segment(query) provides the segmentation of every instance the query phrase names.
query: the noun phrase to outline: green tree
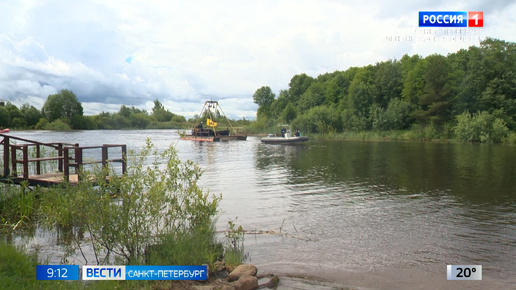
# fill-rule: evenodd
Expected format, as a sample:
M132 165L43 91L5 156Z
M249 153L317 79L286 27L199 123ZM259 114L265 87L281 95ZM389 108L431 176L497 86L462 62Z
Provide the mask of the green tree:
M293 104L292 103L288 103L288 104L284 109L281 115L282 119L287 123L289 123L296 118L297 114L297 112Z
M507 122L509 127L513 129L516 128L516 43L508 42L492 38L488 38L481 42L480 49L483 55L482 62L483 71L486 82L486 87L479 99L480 106L479 110L492 112L497 111L503 111L504 118Z
M411 104L399 98L394 98L389 101L389 103L385 111L385 115L386 125L385 130L399 130L408 129L414 120L410 116L414 109L414 105Z
M453 87L451 77L452 69L446 57L439 55L431 55L424 59L427 63L424 75L424 88L423 93L419 97L419 101L420 109L415 111L413 115L422 125L426 125L430 123L437 126L440 126L449 119L451 110L450 109L452 102L452 93Z
M154 106L152 110L152 116L159 122L166 122L171 121L174 116L174 114L164 108L163 104L156 99L155 101L154 99Z
M390 60L388 61L377 64L377 69L374 76L374 83L375 102L379 104L380 106L385 108L391 99L401 96L402 87L401 76L401 65L395 60Z
M349 86L349 82L347 78L345 73L339 72L334 74L333 78L329 81L326 87L325 96L325 105L334 105L338 104L345 95Z
M424 94L425 83L425 79L424 77L427 65L427 60L421 60L416 63L413 68L409 70L406 76L403 84L402 95L401 93L403 99L413 104L418 105L420 97Z
M461 70L464 74L460 81L458 87L456 100L454 103L454 115L460 114L465 111L474 112L481 110L480 105L480 99L486 87L486 80L483 71L483 63L482 65L483 53L478 47L471 47L467 50L462 50L449 56L452 64L456 70Z
M23 115L23 116L26 121L28 127L30 128L34 128L41 118L43 117L40 110L39 110L33 106L28 104L23 104L20 110Z
M121 105L121 107L119 111L119 115L120 115L126 118L129 118L132 112L131 108L128 107L124 105Z
M407 78L409 73L414 69L416 65L421 59L422 58L418 55L408 56L408 54L406 54L400 59L399 63L401 68L401 80L402 84L404 84Z
M266 86L262 86L261 88L257 89L253 96L253 99L254 103L258 104L259 108L258 109L258 117L260 117L260 115L264 115L269 116L270 114L270 108L275 98L275 94L272 91L270 87Z
M289 93L290 101L294 103L296 105L301 95L305 93L311 85L314 80L313 78L303 73L299 75L295 75L291 80L289 84Z
M292 104L293 107L293 103L289 101L289 94L288 90L280 90L278 97L272 103L270 108L270 112L271 118L275 118L276 119L281 117L283 113L287 106L287 105Z
M83 116L83 109L82 105L78 100L75 94L70 90L63 89L56 94L49 95L42 109L42 114L48 121L52 122L58 119L62 118L67 123L71 124L74 116Z
M326 87L324 83L318 81L314 81L311 85L301 96L298 103L299 110L307 110L311 108L319 106L323 104L325 100L325 95Z
M26 121L23 115L18 108L18 107L10 102L8 102L5 107L8 110L11 121L9 126L17 128L25 128L26 126Z
M11 118L10 114L8 110L5 106L0 106L0 127L3 128L8 128L11 124Z
M362 131L370 129L369 117L370 113L370 108L374 102L374 88L372 83L373 79L372 77L374 68L371 65L360 69L356 74L349 87L349 91L348 95L341 104L342 109L342 116L343 128L347 130L358 131Z

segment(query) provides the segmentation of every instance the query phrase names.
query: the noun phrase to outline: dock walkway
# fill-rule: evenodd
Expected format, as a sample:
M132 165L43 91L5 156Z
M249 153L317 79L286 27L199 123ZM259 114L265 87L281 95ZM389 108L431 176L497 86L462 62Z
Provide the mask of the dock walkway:
M12 136L8 134L0 134L2 141L0 141L0 149L3 149L3 171L0 176L0 182L19 184L26 182L30 185L51 186L66 182L75 185L78 183L81 170L87 165L100 164L106 166L110 163L121 163L121 174L125 174L127 168L126 157L127 149L125 144L105 144L98 146L90 146L82 147L77 143L45 143ZM100 158L94 158L85 161L83 157L87 151L90 155L101 154ZM110 154L119 154L119 158L109 158ZM44 166L49 163L51 166Z

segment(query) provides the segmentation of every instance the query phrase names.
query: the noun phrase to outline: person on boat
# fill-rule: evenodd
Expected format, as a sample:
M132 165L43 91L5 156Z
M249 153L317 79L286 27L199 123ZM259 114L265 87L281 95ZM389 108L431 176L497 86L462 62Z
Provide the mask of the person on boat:
M203 130L202 120L197 127L197 130L198 128L200 132L201 131Z
M281 130L281 136L284 137L285 137L286 129L284 126Z
M300 129L298 129L295 134L296 137L300 137L301 135L301 134L299 130Z

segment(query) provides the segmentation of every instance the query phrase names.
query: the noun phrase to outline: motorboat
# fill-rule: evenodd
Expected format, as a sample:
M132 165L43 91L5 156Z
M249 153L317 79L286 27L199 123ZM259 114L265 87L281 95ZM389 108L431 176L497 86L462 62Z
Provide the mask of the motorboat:
M290 127L289 125L278 125L282 127L280 136L277 136L273 134L269 134L268 136L261 138L261 142L268 144L288 144L299 143L304 142L309 140L309 136L301 136L299 130L293 135L291 134L290 129L286 129Z

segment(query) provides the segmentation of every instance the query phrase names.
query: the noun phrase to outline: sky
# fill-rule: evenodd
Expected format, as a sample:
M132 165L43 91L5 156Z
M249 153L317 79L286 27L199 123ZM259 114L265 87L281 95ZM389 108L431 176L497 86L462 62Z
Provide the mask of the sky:
M200 113L205 100L217 100L228 117L235 119L253 119L256 115L257 105L253 103L252 95L259 87L268 86L277 94L286 88L294 75L305 73L313 77L336 71L344 71L353 66L364 66L391 59L400 59L404 54L425 56L436 53L444 55L478 44L485 36L516 42L516 1L501 0L481 1L477 0L461 1L422 0L418 1L380 1L314 0L245 0L192 1L80 0L20 0L0 2L0 98L19 106L27 103L41 109L48 96L64 89L72 90L82 104L85 115L94 115L102 112L118 112L122 104L150 111L156 98L171 112L188 117ZM447 30L418 28L418 11L483 11L484 25L483 29Z

